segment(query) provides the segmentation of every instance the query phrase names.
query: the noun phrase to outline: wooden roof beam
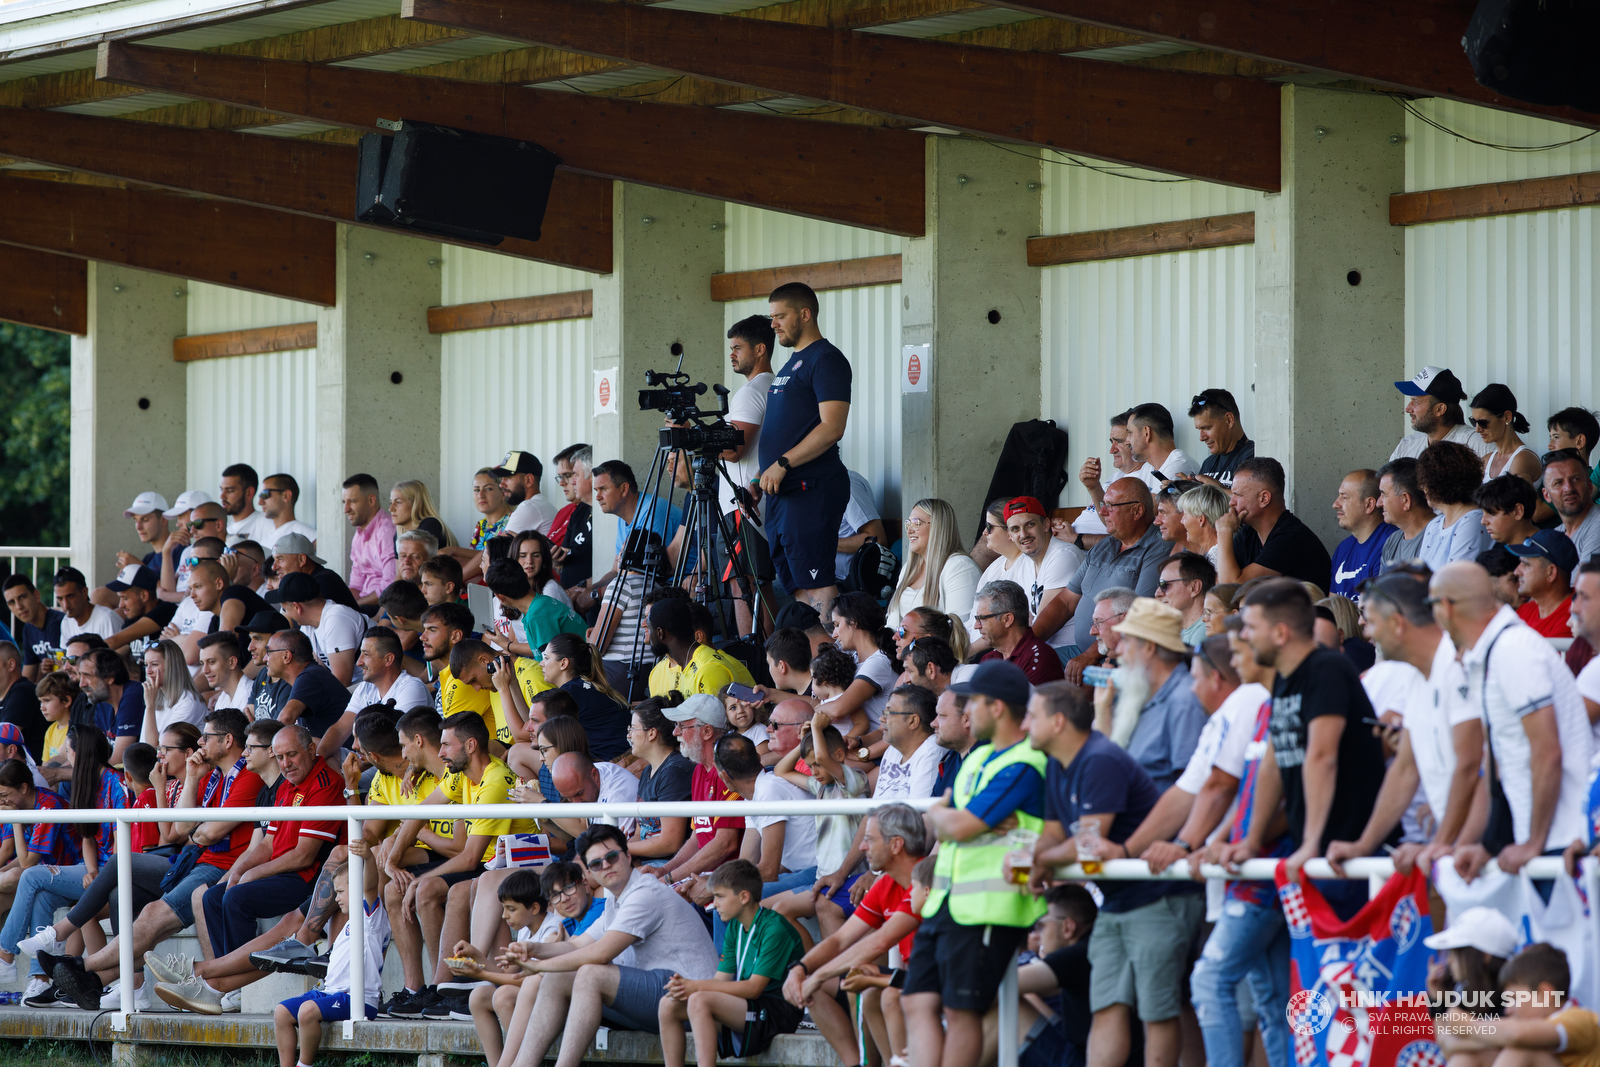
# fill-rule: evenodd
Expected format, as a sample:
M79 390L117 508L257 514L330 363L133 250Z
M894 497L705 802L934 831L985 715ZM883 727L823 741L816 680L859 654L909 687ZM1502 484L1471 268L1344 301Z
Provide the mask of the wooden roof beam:
M354 148L338 144L202 129L187 129L90 116L19 109L0 109L0 154L157 187L365 226L355 221L357 154ZM561 171L554 182L540 242L510 239L491 249L497 253L600 273L612 271L612 183L603 179ZM441 239L470 248L486 248L471 242Z
M84 259L0 244L0 276L7 280L0 287L0 320L60 332L83 335L87 333L87 263Z
M534 42L566 50L614 58L725 83L836 103L844 106L1209 181L1265 191L1280 189L1280 91L1277 86L1247 79L1152 70L1090 60L772 22L639 5L598 3L593 0L520 0L515 6L479 0L403 0L401 15L464 30Z
M335 304L335 228L334 223L265 209L130 189L117 189L0 177L0 242L67 256L98 260L326 306Z
M1461 45L1473 7L1458 0L1265 0L1146 0L1137 4L1119 0L994 0L999 6L1201 47L1362 81L1416 95L1436 96L1588 127L1600 127L1600 116L1565 107L1546 107L1502 96L1478 84Z
M222 103L362 129L377 129L377 120L404 118L536 141L562 157L569 170L909 236L922 235L925 225L923 134L693 107L611 99L560 92L146 47L113 42L100 47L98 72L105 80L173 92Z

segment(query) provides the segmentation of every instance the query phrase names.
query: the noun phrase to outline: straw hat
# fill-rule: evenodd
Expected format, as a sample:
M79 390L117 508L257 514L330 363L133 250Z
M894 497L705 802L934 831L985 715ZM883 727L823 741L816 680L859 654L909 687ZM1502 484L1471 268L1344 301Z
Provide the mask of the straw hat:
M1191 651L1182 639L1183 617L1181 612L1152 598L1142 597L1135 599L1123 621L1112 629L1121 634L1146 640L1175 652L1186 653Z

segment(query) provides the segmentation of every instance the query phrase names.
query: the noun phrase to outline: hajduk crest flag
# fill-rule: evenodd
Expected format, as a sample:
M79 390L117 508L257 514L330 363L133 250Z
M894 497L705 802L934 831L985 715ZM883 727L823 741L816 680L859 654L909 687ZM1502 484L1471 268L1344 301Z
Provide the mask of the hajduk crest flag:
M1432 931L1425 878L1419 870L1405 877L1396 873L1350 922L1341 922L1313 884L1287 881L1282 862L1276 872L1279 897L1291 937L1289 1021L1295 1062L1300 1067L1445 1067L1446 1061L1434 1039L1433 1023L1426 1004L1426 979L1430 952L1422 942Z

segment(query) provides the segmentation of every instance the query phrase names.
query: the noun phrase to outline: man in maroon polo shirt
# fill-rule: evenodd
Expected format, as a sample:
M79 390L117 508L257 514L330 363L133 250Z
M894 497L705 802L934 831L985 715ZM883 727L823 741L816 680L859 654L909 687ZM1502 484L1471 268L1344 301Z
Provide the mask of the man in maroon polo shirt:
M1006 659L1018 666L1034 686L1064 678L1061 660L1050 647L1036 637L1028 623L1028 598L1021 586L1009 580L990 582L979 590L974 603L973 619L989 642L991 649L981 660Z

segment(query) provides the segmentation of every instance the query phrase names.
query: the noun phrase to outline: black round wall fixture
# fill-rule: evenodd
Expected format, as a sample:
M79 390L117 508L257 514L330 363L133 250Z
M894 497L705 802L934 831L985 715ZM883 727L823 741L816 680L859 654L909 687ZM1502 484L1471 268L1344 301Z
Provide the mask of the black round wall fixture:
M1357 270L1350 270L1347 274L1346 279L1349 285L1353 287L1361 285L1362 279L1362 274Z
M393 371L389 377L392 384L398 385L402 383L403 379L403 374L398 371Z
M151 402L148 397L140 397L136 403L140 410L149 410Z
M998 324L1001 320L1001 313L997 310L992 309L987 314L987 321L991 324Z

